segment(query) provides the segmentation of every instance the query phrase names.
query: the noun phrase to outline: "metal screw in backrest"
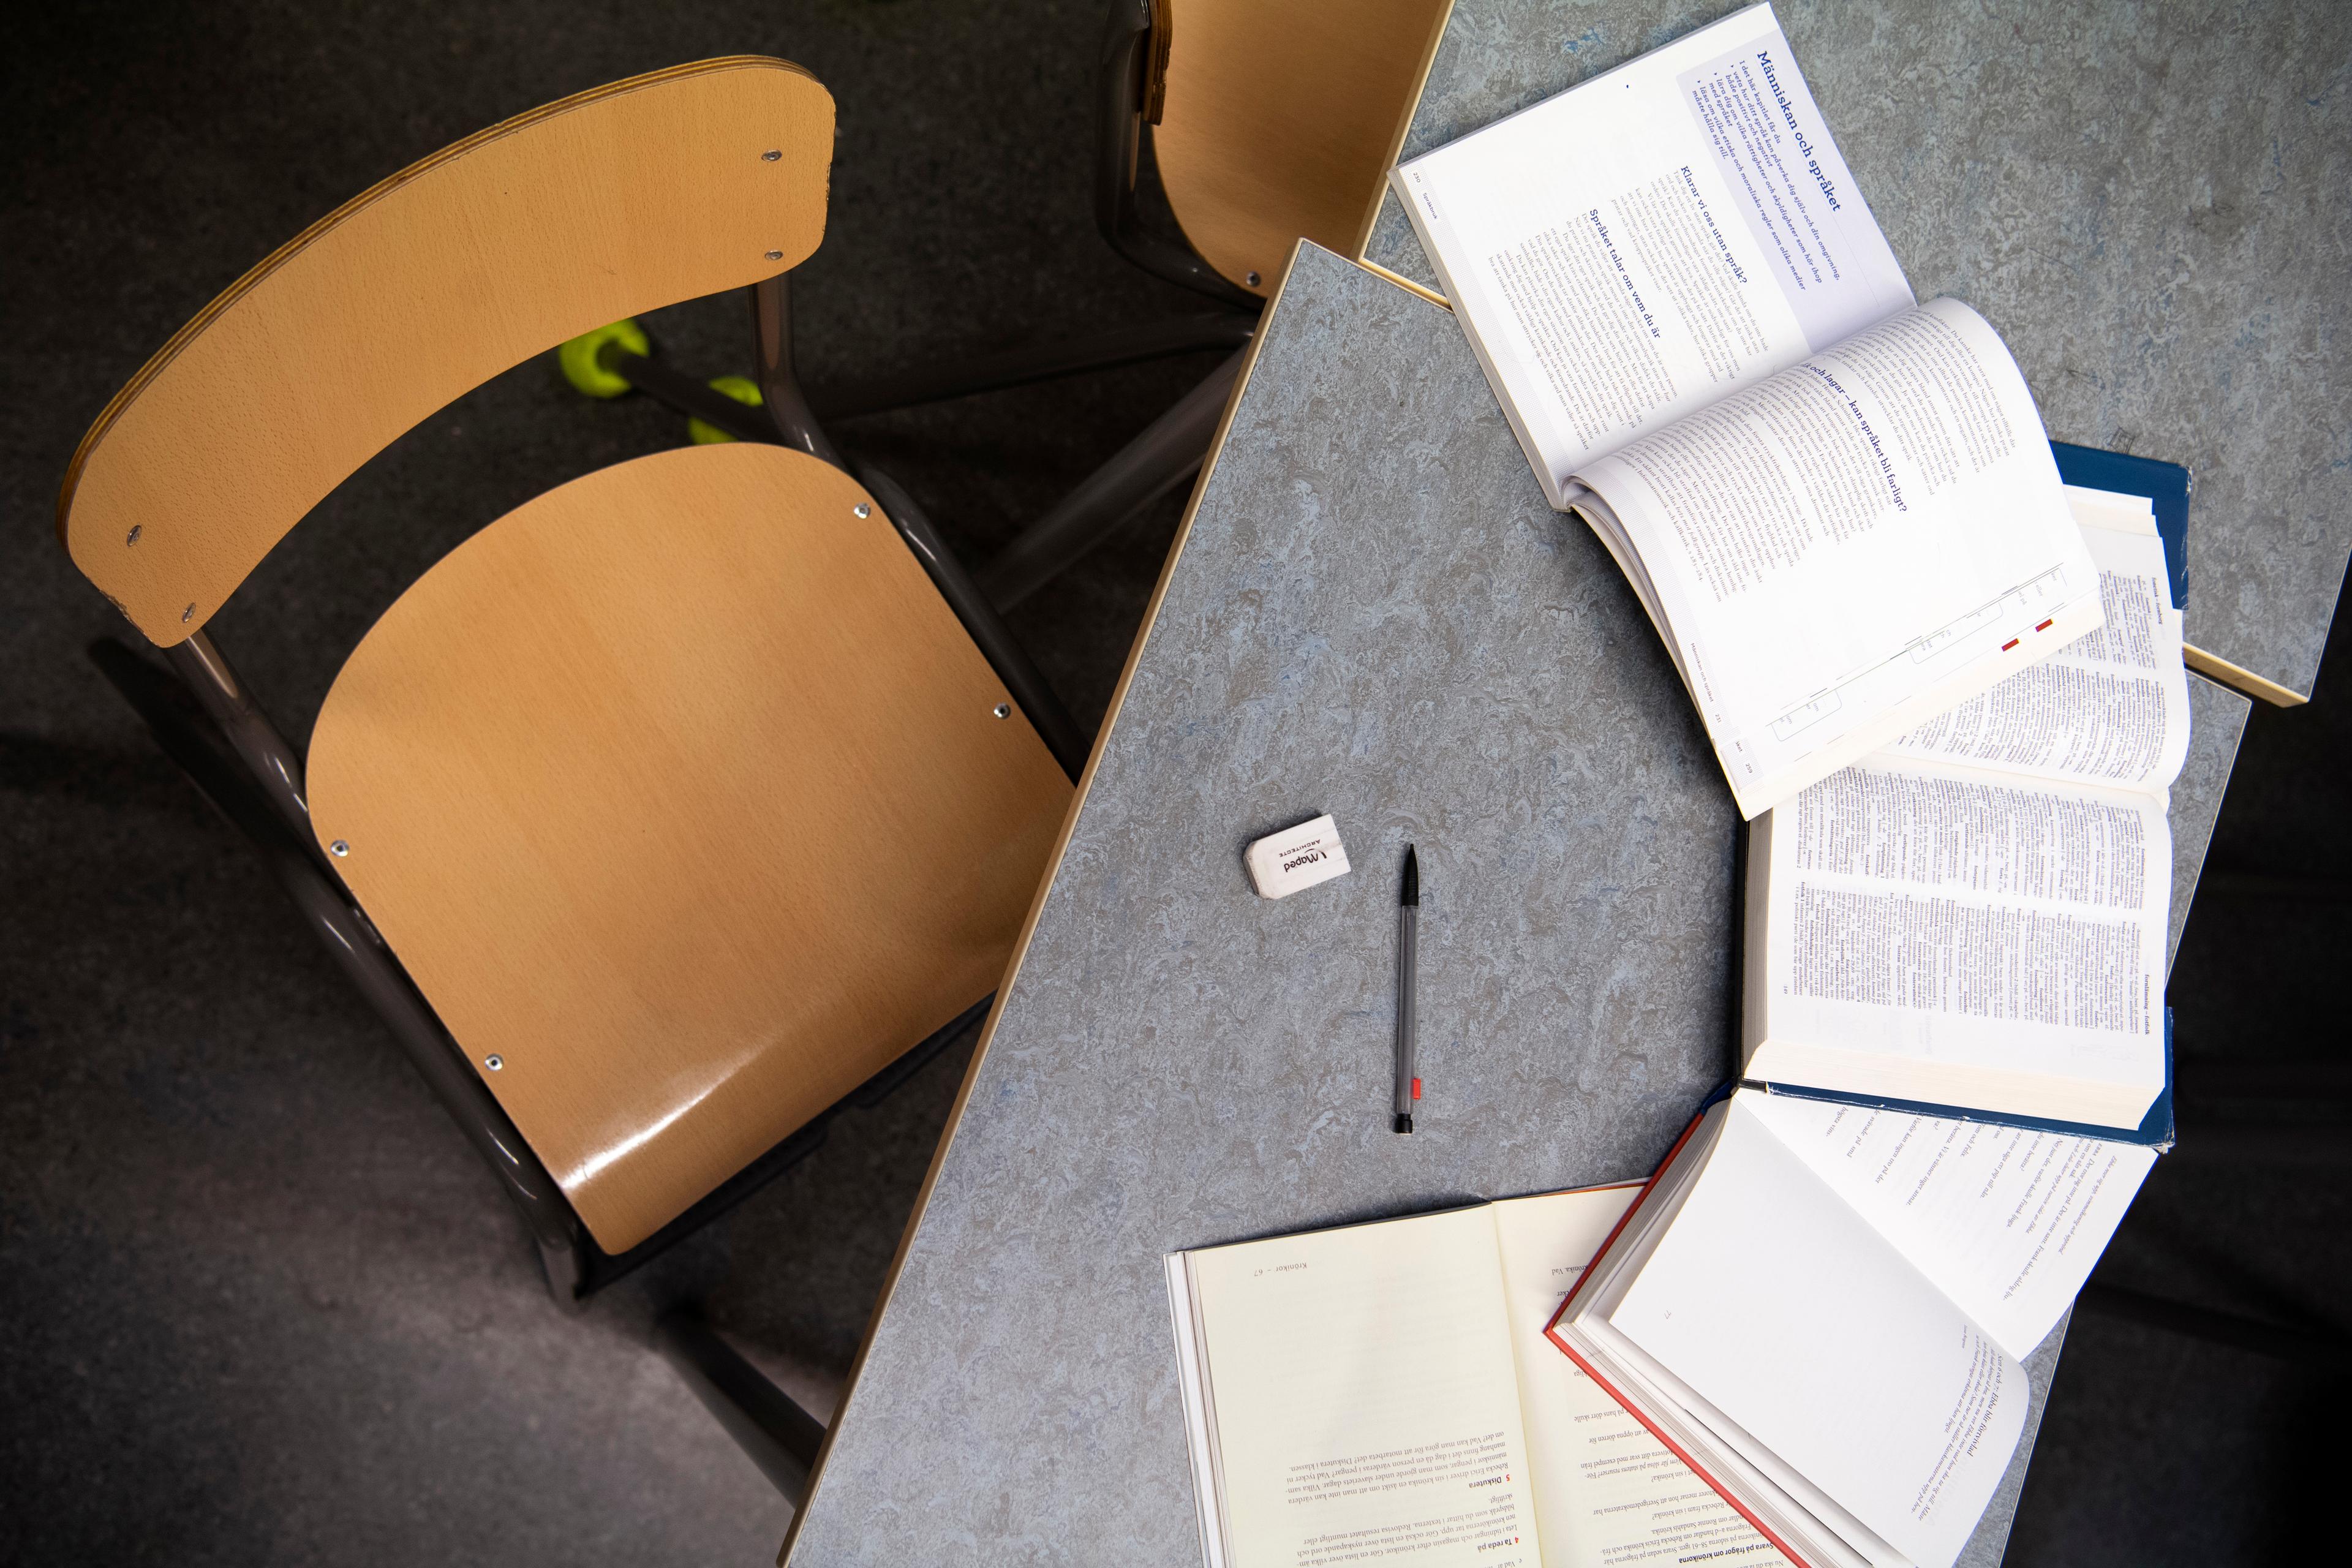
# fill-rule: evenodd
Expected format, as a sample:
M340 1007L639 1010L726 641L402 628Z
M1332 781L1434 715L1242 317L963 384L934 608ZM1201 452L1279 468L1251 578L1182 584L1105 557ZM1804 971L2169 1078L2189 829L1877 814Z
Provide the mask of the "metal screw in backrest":
M134 525L129 531L126 541L127 545L135 544L139 540L143 531L143 525Z
M782 258L783 252L779 249L771 249L764 254L767 260L777 261Z
M349 847L347 842L338 838L330 845L331 852L338 858L347 857L349 853Z
M1259 273L1254 270L1247 273L1245 280L1248 286L1254 288L1258 287L1261 282L1261 277Z
M484 1058L484 1065L489 1071L498 1071L503 1068L503 1059L501 1056L494 1054Z
M992 710L993 716L1000 720L1009 719L1013 710L1010 704L1000 702L993 707Z
M854 505L852 510L854 516L861 520L868 518L871 514L871 506L867 503L862 501Z
M196 607L192 602L184 611L182 618L184 624L192 620Z
M762 162L774 163L780 160L782 156L781 150L770 150L761 154Z

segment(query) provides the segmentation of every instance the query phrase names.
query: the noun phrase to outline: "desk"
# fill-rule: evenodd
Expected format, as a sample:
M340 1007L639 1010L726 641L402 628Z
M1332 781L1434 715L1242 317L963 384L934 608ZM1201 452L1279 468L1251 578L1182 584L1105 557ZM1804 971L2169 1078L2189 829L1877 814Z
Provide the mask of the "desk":
M2263 7L2222 21L2182 5L2075 6L2009 0L1962 7L1922 0L1881 0L1856 6L1779 5L1793 50L1855 176L1919 297L1952 294L1976 306L2007 338L2056 438L2188 463L2197 478L2189 548L2188 641L2305 695L2311 692L2352 541L2352 403L2321 390L2352 385L2352 229L2342 199L2352 188L2352 120L2326 85L2352 44L2352 11ZM1455 0L1403 145L1409 159L1740 8L1739 0ZM1366 258L1434 288L1436 279L1392 195L1378 219Z
M1304 246L1280 289L1154 603L1053 872L959 1103L789 1549L793 1562L1199 1563L1161 1258L1169 1250L1647 1173L1730 1063L1733 805L1686 697L1623 578L1583 523L1550 511L1449 313L1327 252ZM1388 1131L1396 868L1408 837L1421 848L1423 1121L1411 1139ZM1253 896L1240 858L1248 839L1325 810L1336 816L1357 871L1278 903ZM2025 1465L2022 1449L1972 1562L1997 1559ZM2057 1334L2031 1361L2036 1419L2056 1361Z

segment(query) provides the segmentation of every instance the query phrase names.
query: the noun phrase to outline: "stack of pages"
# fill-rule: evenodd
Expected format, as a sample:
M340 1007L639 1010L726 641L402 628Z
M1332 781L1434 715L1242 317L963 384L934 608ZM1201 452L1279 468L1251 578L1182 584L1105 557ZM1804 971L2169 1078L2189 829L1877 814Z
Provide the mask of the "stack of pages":
M2027 1416L2027 1378L2021 1363L2066 1310L2157 1155L2146 1146L1881 1111L1743 1089L1706 1110L1685 1136L1567 1299L1548 1336L1788 1557L1812 1565L1949 1564L1959 1555L2009 1466Z
M2185 759L2190 722L2179 611L2173 605L2163 543L2146 498L2071 489L2068 497L2102 585L2104 628L1815 785L1759 819L1750 830L1746 888L1742 1072L1780 1085L2107 1129L2110 1136L2134 1136L2169 1082L2163 1026L2173 861L2167 795Z

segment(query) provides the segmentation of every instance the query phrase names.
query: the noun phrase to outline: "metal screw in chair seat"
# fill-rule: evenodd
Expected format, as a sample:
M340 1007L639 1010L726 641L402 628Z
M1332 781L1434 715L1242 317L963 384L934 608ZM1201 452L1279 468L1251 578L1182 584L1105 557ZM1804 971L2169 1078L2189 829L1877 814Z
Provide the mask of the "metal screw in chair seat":
M999 702L992 710L993 716L1000 720L1009 719L1012 712L1012 707L1007 703Z

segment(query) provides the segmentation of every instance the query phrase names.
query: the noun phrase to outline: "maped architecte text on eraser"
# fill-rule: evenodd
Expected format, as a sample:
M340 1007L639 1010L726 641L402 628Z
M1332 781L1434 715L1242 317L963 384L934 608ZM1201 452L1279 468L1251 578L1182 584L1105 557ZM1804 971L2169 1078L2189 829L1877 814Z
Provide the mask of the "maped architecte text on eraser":
M1327 815L1252 842L1244 855L1255 889L1265 899L1279 899L1349 873L1350 868L1334 820Z

